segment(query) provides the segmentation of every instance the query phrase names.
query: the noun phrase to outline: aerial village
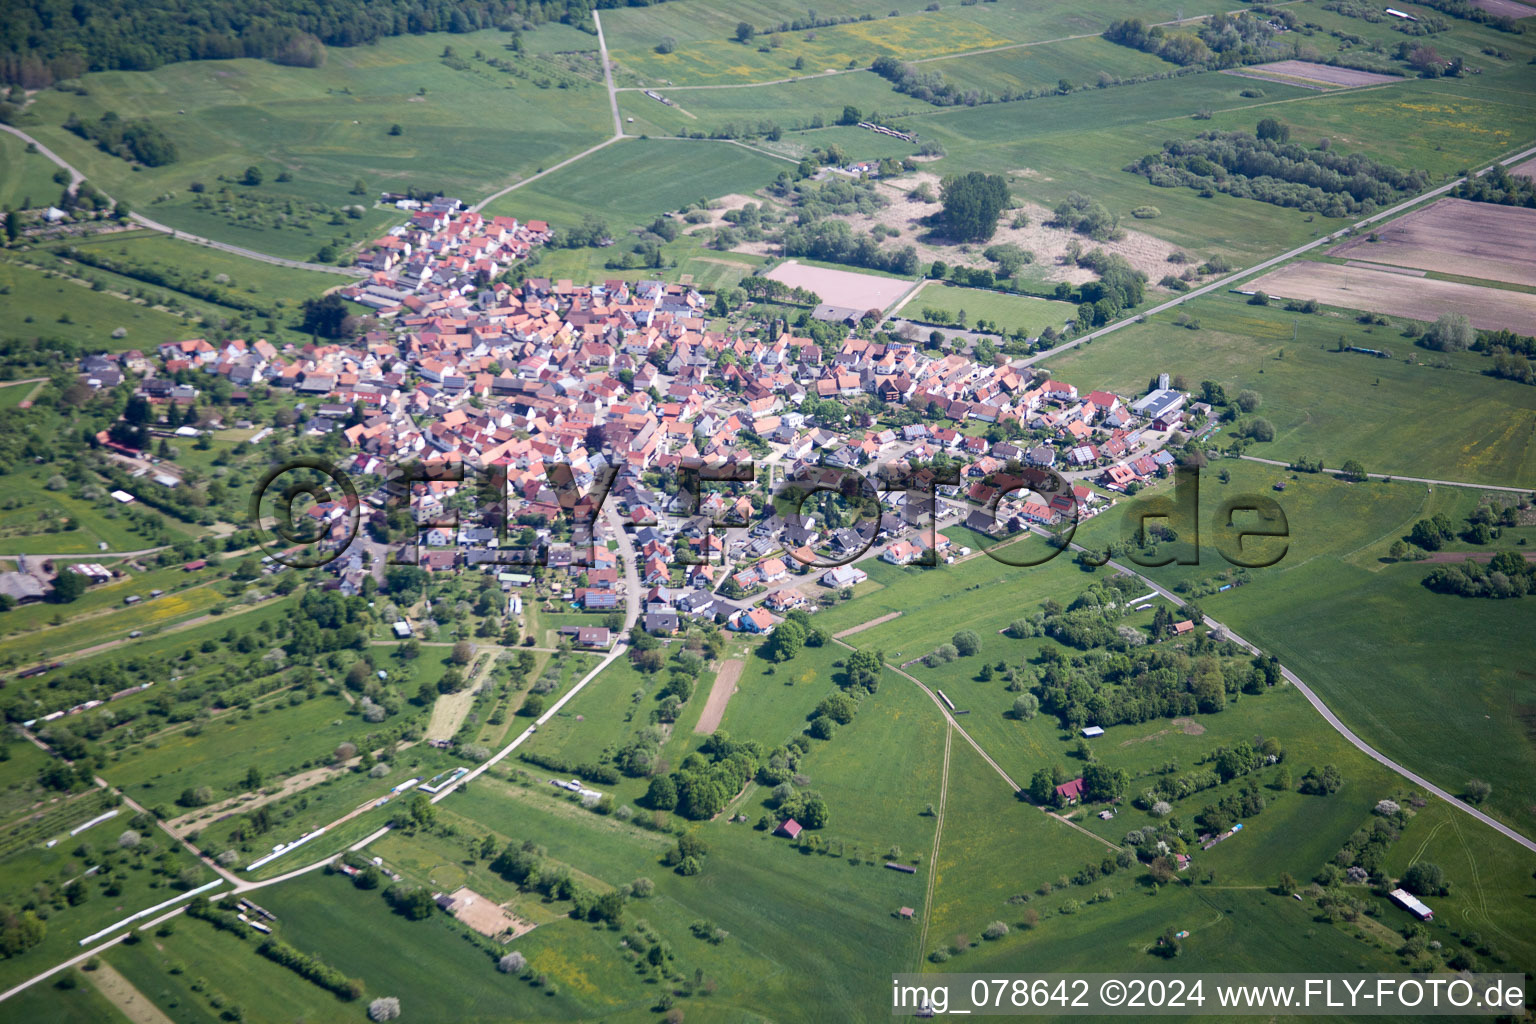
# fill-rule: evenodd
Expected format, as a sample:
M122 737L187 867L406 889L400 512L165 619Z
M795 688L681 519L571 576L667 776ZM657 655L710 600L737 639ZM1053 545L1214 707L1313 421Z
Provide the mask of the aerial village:
M598 542L628 530L644 624L652 632L676 629L681 617L703 617L743 632L766 633L792 608L815 609L865 579L859 560L930 565L968 555L937 530L959 524L996 539L1094 515L1174 465L1167 440L1213 428L1210 409L1162 379L1136 399L1043 377L998 355L987 365L961 354L847 335L834 350L775 321L728 333L710 329L705 296L683 284L610 280L588 286L527 276L514 286L502 274L551 236L547 223L471 213L454 199L427 202L358 257L368 276L341 291L378 325L350 342L276 347L265 341L167 341L152 359L137 351L89 359L81 369L95 387L118 382L126 369L142 375L138 390L154 404L194 399L197 372L227 377L238 401L253 387L269 387L297 398L298 429L310 435L342 434L346 473L373 486L357 488L370 519L386 517L389 473L409 463L452 470L463 478L413 482L414 562L429 572L497 572L507 590L530 583L532 565L570 578L556 594L580 609L602 612L623 607L625 569L601 542L588 555L572 545L571 502L558 495L547 469L567 465L579 496L611 472L602 516L589 518ZM776 507L769 487L788 479L808 490L838 491L846 475L906 474L939 466L951 471L931 490L879 489L880 515L828 516ZM455 527L434 524L478 488L476 475L506 474L501 524L467 515ZM679 473L693 466L753 465L753 479L710 489L679 487ZM327 565L343 591L356 594L369 567L358 544ZM342 547L349 543L344 502L321 503L307 512ZM614 637L597 627L575 631L578 645L606 649ZM883 426L881 410L904 410L902 426ZM112 444L127 462L142 454Z

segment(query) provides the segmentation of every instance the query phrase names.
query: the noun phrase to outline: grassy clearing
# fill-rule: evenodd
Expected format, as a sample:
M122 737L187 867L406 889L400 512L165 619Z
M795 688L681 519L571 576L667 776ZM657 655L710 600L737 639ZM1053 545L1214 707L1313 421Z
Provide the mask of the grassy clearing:
M979 941L982 932L992 920L1001 919L1018 930L1022 904L1008 902L1011 897L1032 892L1036 886L1079 868L1086 861L1099 862L1107 852L1105 847L1016 798L1000 777L960 738L956 738L951 757L950 782L940 847L927 949L919 950L924 955L962 933ZM954 970L971 971L969 960L962 959ZM1021 933L1006 941L1015 945L1025 939Z
M927 104L894 92L887 81L867 69L840 74L797 73L794 81L745 88L730 87L671 90L663 87L656 90L675 105L666 105L638 91L619 92L621 114L635 122L625 122L625 133L667 135L717 130L728 125L755 128L761 123L774 123L785 129L808 128L819 115L825 125L836 125L845 105L854 105L866 116L884 123L933 109ZM845 139L828 138L819 145L840 140L857 157L913 154L912 144L865 130L844 128ZM757 143L773 150L780 146L765 140Z
M1021 90L1056 88L1063 79L1080 89L1096 85L1102 77L1129 78L1163 73L1169 70L1168 63L1153 55L1123 47L1096 36L1002 51L933 61L924 65L923 70L939 72L959 86L999 92L1007 87Z
M536 53L548 48L531 32L527 57L505 51L506 35L494 30L462 35L399 36L370 46L333 50L322 69L296 69L254 60L204 61L173 64L152 72L106 72L82 76L90 96L43 92L31 109L33 130L98 185L172 227L290 257L307 258L334 236L363 241L400 217L397 210L370 207L376 191L414 185L474 199L504 185L511 175L529 174L601 139L610 116L592 53L567 61L576 71ZM126 162L105 154L59 127L71 111L93 120L109 107L125 118L146 116L171 137L180 152L177 163L132 174ZM202 180L214 195L222 174L237 178L253 163L265 170L266 183L258 188L232 185L228 211L199 209L188 184ZM588 49L595 40L563 30L550 48ZM358 202L366 208L362 219L330 223L331 212ZM507 59L528 77L497 70L472 55L478 50L487 59ZM357 178L365 182L363 197L350 193ZM278 215L287 215L290 227L274 227ZM292 175L291 183L275 182L280 170ZM399 137L387 134L395 122L404 129ZM451 46L455 57L444 60L444 46Z
M20 1020L47 1020L56 1024L125 1024L130 1020L90 982L89 975L76 971L71 980L75 983L67 989L61 989L56 978L53 984L41 984L33 986L7 1000L7 1013Z
M51 205L58 197L64 187L52 179L59 168L39 152L27 152L27 143L8 133L0 133L0 205L7 208L30 209Z
M106 769L107 777L145 805L173 802L184 789L204 785L238 788L248 766L255 766L268 778L287 771L304 761L325 762L341 742L356 740L361 720L347 714L349 705L338 697L319 697L289 706L286 695L254 706L250 711L227 710L200 727L184 728L134 747Z
M1336 314L1309 315L1247 305L1241 296L1211 295L1180 307L1200 322L1200 331L1177 326L1173 314L1163 314L1050 360L1051 373L1081 386L1105 387L1127 396L1140 395L1159 372L1181 375L1196 389L1202 379L1218 381L1232 394L1245 388L1259 392L1264 402L1258 414L1275 426L1275 442L1253 446L1250 453L1267 458L1321 457L1329 467L1355 457L1372 472L1519 486L1536 483L1536 414L1528 387L1482 375L1490 360L1473 352L1444 358L1400 336L1401 322L1372 327ZM1336 351L1341 337L1345 345L1390 350L1392 359Z
M197 266L199 275L205 279L224 274L229 278L227 287L249 301L296 309L300 302L345 282L334 275L250 260L216 249L176 239L158 232L142 231L92 237L72 243L75 247L111 259L159 269L183 270L189 266ZM101 274L92 268L84 272Z
M353 977L363 978L370 997L389 994L400 999L402 1010L423 1020L481 1022L505 1019L509 1013L522 1018L581 1016L592 1011L576 984L554 974L561 992L549 997L512 975L499 974L492 959L461 939L461 927L442 914L414 923L392 913L380 893L355 890L346 878L315 873L271 889L261 902L280 918L279 933L285 940L304 949L321 951L327 962ZM610 945L575 922L557 927L577 946L579 959L597 958L599 945ZM610 1001L600 996L595 1001L600 1007ZM592 935L594 940L583 942L577 935ZM617 980L618 972L609 972L607 980ZM575 952L566 944L566 956Z
M239 1006L244 1021L280 1023L298 1019L321 1020L362 1015L366 1007L349 1006L335 996L255 952L257 934L243 941L204 922L183 916L174 919L172 934L143 933L138 944L115 946L104 958L177 1024L216 1024L230 1006ZM331 964L330 952L312 947L302 947ZM279 929L278 936L291 943L296 941ZM266 894L257 894L258 901L267 906Z

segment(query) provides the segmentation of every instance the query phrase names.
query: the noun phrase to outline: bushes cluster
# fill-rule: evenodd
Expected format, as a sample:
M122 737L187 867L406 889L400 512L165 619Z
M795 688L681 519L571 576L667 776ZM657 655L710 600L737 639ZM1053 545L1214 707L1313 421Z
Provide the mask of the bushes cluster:
M1513 550L1497 553L1486 566L1473 560L1437 567L1424 578L1423 585L1434 592L1468 597L1519 598L1536 591L1536 564L1527 561Z
M96 144L102 151L152 167L161 166L175 162L178 155L174 143L159 129L146 119L124 121L115 112L107 111L97 122L84 122L72 113L64 124L66 129Z
M1144 176L1160 187L1186 187L1236 196L1333 216L1371 213L1378 207L1428 188L1431 179L1425 170L1404 171L1357 154L1343 154L1331 149L1311 148L1283 141L1283 131L1264 138L1242 131L1200 133L1194 139L1166 141L1161 152L1147 155L1124 169Z

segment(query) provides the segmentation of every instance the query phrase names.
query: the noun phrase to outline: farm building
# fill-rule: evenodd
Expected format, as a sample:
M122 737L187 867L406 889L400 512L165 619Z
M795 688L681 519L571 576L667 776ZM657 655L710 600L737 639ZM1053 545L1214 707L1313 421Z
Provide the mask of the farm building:
M856 327L867 310L858 309L830 304L823 304L816 307L812 314L813 319L829 322L840 323L850 327Z
M1084 783L1083 778L1079 777L1055 787L1055 792L1069 804L1076 804L1083 798Z
M1433 910L1402 888L1395 888L1389 894L1393 901L1423 921L1429 921L1433 919Z
M775 830L775 834L792 839L796 839L803 830L802 826L792 818L786 820Z
M27 573L15 572L0 573L0 593L8 596L17 604L31 603L42 600L45 594L44 586L34 577Z
M99 584L109 582L112 577L111 572L98 563L75 563L68 566L68 570L84 577L92 584Z

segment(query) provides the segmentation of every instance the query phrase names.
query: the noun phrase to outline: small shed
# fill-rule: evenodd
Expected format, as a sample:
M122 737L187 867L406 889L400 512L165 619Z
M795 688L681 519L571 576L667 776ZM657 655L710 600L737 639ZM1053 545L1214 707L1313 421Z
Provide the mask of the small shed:
M1087 726L1080 731L1083 738L1094 738L1104 735L1104 728L1097 726Z
M898 915L901 919L908 920L912 919L914 915L914 908L903 906L898 909Z
M775 834L792 839L796 839L804 829L795 819L791 818L786 820L775 830Z
M1433 910L1403 888L1392 889L1389 895L1396 903L1424 922L1433 920Z
M394 623L392 628L397 638L402 639L409 638L412 634L412 630L410 624L405 620L399 620Z

